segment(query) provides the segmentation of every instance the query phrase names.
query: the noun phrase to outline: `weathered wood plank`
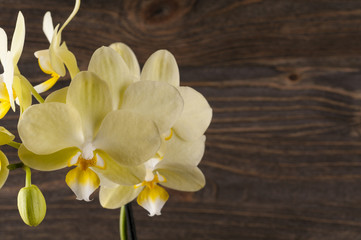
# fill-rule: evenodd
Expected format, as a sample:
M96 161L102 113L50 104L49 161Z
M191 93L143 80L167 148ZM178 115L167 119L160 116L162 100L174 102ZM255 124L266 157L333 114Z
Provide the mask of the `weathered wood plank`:
M202 191L195 193L170 192L171 196L160 217L149 218L144 210L134 204L135 218L139 239L276 239L358 239L361 233L361 161L360 139L361 133L361 31L361 1L342 1L321 0L315 1L266 1L262 0L224 1L175 1L108 1L84 1L79 13L64 33L64 39L77 56L81 69L85 70L92 53L97 47L119 41L130 44L142 64L150 54L159 48L167 48L174 53L181 67L182 83L193 87L206 96L214 110L214 117L207 135L206 153L200 167L207 177L207 185ZM0 193L0 240L35 239L118 239L118 212L100 208L97 197L90 203L77 201L65 183L67 169L54 172L34 172L33 180L43 191L48 203L48 216L38 228L30 228L22 223L16 209L16 195L24 180L23 171L13 171ZM46 76L38 70L32 52L48 46L40 26L44 12L50 9L56 22L64 22L72 8L73 1L35 1L12 0L0 2L0 25L10 34L13 30L18 9L22 10L26 18L27 35L25 48L19 69L34 83L45 80ZM12 131L16 131L17 114L11 113L1 123ZM17 161L16 152L8 147L2 147L12 161ZM69 83L66 78L55 86L59 88Z

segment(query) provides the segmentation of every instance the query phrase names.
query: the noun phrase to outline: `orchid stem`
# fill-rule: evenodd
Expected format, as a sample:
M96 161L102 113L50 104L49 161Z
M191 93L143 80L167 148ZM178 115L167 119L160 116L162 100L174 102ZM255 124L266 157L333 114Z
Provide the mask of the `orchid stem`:
M14 148L19 149L19 148L21 144L22 143L14 142L16 141L12 141L6 144Z
M25 187L30 187L31 185L31 171L29 167L25 165L23 165L23 169L25 170L26 174Z
M131 203L129 203L125 205L126 210L126 214L128 222L128 224L130 231L130 240L137 240L136 234L136 230L134 220L132 209L132 207Z
M120 228L120 239L123 240L127 240L127 226L126 211L125 206L122 206L120 212L120 224L119 222L120 226L119 226Z

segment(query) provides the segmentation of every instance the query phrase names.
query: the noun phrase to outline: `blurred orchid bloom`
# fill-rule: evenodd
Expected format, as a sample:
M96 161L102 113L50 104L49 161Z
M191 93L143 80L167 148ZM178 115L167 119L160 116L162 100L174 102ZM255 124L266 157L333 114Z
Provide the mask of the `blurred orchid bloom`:
M2 187L7 179L9 171L7 167L9 164L8 160L4 153L1 150L0 152L0 188ZM3 127L0 127L0 145L4 145L10 143L15 137L15 136Z
M23 114L18 125L18 131L23 143L19 149L19 157L27 165L32 168L45 171L49 171L72 166L77 166L67 173L66 182L76 195L79 200L89 201L89 197L102 182L115 184L132 185L138 183L144 174L145 169L137 166L155 155L159 148L161 142L157 127L153 122L139 114L125 110L114 110L110 90L107 83L91 72L80 72L72 81L68 89L54 92L54 97L42 104L30 106Z
M112 209L121 207L136 198L139 205L140 205L148 211L150 216L160 215L162 208L169 196L166 190L159 185L162 185L172 189L191 192L200 190L205 184L204 176L197 166L202 158L204 151L205 136L193 141L185 141L175 136L168 140L164 139L161 149L164 153L159 153L142 165L146 170L146 174L142 182L132 187L119 185L113 186L102 186L100 190L100 202L103 207Z
M44 73L51 75L50 79L36 86L35 87L36 91L40 93L46 91L52 87L57 81L60 77L65 76L66 72L64 65L64 63L73 79L79 70L76 59L73 53L69 51L64 41L61 45L61 35L63 30L76 14L78 12L80 5L80 0L76 0L74 8L71 14L59 30L59 23L54 29L51 14L50 12L46 12L44 16L43 25L43 30L50 44L49 49L43 50L38 51L34 53L35 57L38 58L38 62L40 67Z
M15 112L15 99L18 98L18 102L21 107L21 112L31 105L31 97L30 90L26 90L26 84L23 84L23 81L27 81L20 73L17 64L20 58L23 48L25 37L25 24L24 17L20 11L18 14L16 25L13 36L11 46L8 52L8 39L6 34L4 30L0 27L0 60L3 67L4 73L0 75L0 119L4 117L11 107Z

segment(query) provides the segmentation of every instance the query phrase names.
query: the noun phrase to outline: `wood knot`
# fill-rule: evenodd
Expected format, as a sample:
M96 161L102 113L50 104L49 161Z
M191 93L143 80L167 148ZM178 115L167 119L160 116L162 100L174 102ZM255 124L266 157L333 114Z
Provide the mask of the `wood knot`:
M175 1L171 0L153 0L155 1L150 1L144 8L142 11L142 17L144 21L144 22L151 23L161 23L166 21L170 19L174 16L175 16L179 8L179 4Z
M292 81L293 82L298 81L300 79L298 74L294 73L293 73L288 76L288 80Z

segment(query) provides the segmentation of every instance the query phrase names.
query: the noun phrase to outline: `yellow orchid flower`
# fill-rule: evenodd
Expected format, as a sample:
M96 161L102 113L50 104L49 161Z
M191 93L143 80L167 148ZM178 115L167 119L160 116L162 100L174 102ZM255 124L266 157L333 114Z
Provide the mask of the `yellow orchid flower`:
M9 171L7 167L9 164L8 160L4 153L1 150L0 152L0 188L2 187L7 179ZM10 143L15 137L15 136L3 127L0 127L0 145L4 145Z
M197 91L189 87L180 86L180 78L178 66L175 58L168 50L158 50L150 56L144 65L140 75L137 74L139 70L135 67L139 65L133 51L126 45L122 43L115 43L109 46L116 50L122 57L127 66L131 69L135 69L132 76L136 76L140 82L153 82L155 81L169 84L175 87L180 94L184 102L183 111L174 123L168 129L164 129L163 133L167 131L171 128L182 138L185 140L193 140L197 139L204 134L210 123L212 118L212 111L206 99Z
M15 102L19 104L21 108L22 113L27 107L31 105L31 96L30 91L27 87L27 80L21 75L17 65L22 52L25 38L25 24L24 17L20 11L18 14L16 25L13 36L11 46L9 52L7 47L8 42L6 32L0 27L0 61L3 67L4 73L0 75L0 119L4 117L11 107L15 112ZM17 99L18 101L14 101Z
M59 24L54 29L51 14L52 13L48 12L44 15L43 26L43 30L50 44L49 49L43 50L38 51L34 53L35 57L38 58L39 65L43 72L52 76L50 79L34 87L38 93L44 92L51 88L57 81L60 77L65 76L66 72L64 65L64 63L73 79L79 70L76 59L73 53L69 51L64 41L61 45L61 34L63 30L76 14L78 12L80 5L80 0L76 0L74 8L71 14L59 30Z
M126 89L120 102L119 108L137 112L152 119L157 125L164 141L161 147L155 156L142 165L146 170L146 174L141 182L134 188L127 186L102 186L100 193L101 202L104 207L111 208L120 207L138 196L137 200L140 205L149 211L150 215L159 215L161 209L169 196L165 189L158 185L163 185L175 189L185 191L196 191L204 186L204 177L197 165L203 156L205 139L203 135L210 123L212 115L212 110L204 97L192 88L179 86L179 70L174 56L169 52L165 50L158 51L149 58L143 68L141 74L138 74L137 61L133 52L129 47L120 42L110 45L123 59L129 69L135 69L130 74L137 79ZM153 99L159 100L158 97L168 94L166 102L157 102ZM139 96L133 99L128 96ZM92 57L97 58L96 52ZM94 62L100 63L100 59ZM184 106L178 102L184 102ZM161 106L162 110L157 108Z
M125 110L114 110L110 90L107 83L91 72L80 72L73 80L66 92L66 99L64 104L64 91L60 90L54 93L63 97L53 97L42 104L30 106L23 114L18 125L18 131L23 143L19 149L19 157L27 165L32 168L45 171L55 170L69 166L77 166L69 171L66 177L66 182L76 195L77 199L89 201L90 194L101 184L117 184L132 185L139 182L140 178L144 175L144 168L136 166L148 160L158 151L160 144L160 139L157 127L152 121L136 113Z
M89 63L88 70L102 77L107 83L110 89L115 109L122 109L138 113L154 121L159 129L160 134L167 133L180 116L183 110L183 100L177 88L165 82L155 81L137 81L137 69L135 66L139 63L134 63L133 65L127 64L120 54L112 48L108 47L101 47L94 52ZM132 61L136 61L136 57L128 57ZM130 48L125 55L132 56L129 52Z
M212 111L206 99L197 91L189 87L180 86L178 66L174 57L168 50L158 50L149 57L142 70L140 78L141 81L163 81L177 87L184 101L184 107L181 115L172 127L176 134L185 140L193 140L198 138L204 134L210 123L212 118Z
M161 210L169 196L166 190L159 185L173 189L183 191L197 191L203 187L205 183L204 176L197 166L203 155L205 138L204 136L194 141L185 141L173 135L170 140L163 141L162 148L165 153L158 154L143 164L146 170L146 175L140 183L132 187L119 185L115 186L102 186L100 190L100 202L103 207L112 209L121 207L137 197L137 203L147 210L150 216L161 215Z

